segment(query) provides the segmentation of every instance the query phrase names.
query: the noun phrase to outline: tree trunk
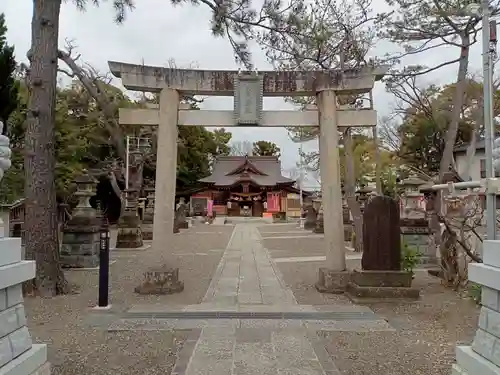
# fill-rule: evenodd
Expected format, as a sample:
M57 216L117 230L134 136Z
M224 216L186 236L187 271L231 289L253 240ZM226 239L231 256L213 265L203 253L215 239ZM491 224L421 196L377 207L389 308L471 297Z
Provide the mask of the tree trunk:
M32 45L28 56L31 62L29 74L29 109L27 113L27 126L25 134L25 185L26 205L25 216L26 254L36 259L36 276L35 287L41 296L48 297L63 293L67 290L67 283L59 263L58 221L55 182L55 104L57 69L57 48L59 29L59 16L61 5L61 0L33 0L32 35Z
M445 174L448 171L453 159L453 151L455 144L464 100L466 85L466 78L469 60L470 40L470 36L467 34L461 36L462 45L456 84L453 100L453 108L449 127L446 136L445 146L442 159L440 165L439 176L441 182ZM436 215L442 215L441 209L443 198L442 191L438 191L433 214L431 221L433 228L435 245L438 246L441 244L441 236Z
M466 77L469 59L469 51L470 39L468 35L464 35L462 38L462 45L458 71L456 85L453 100L453 108L449 126L446 137L445 147L440 165L439 176L441 180L444 174L448 171L453 159L453 149L455 145L464 99L466 84Z
M363 218L359 203L356 199L355 194L355 187L356 183L355 178L355 170L353 150L353 145L351 133L351 128L348 128L344 134L344 148L346 164L346 170L345 187L347 204L353 218L355 241L354 247L356 252L363 252Z

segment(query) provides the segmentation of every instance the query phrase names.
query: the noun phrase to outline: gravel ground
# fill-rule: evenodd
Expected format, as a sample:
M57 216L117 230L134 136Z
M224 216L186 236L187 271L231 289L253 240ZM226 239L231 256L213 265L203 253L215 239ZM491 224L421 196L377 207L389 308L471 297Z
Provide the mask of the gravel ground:
M259 225L258 229L264 237L265 236L267 235L264 233L272 232L281 232L285 233L291 231L297 231L304 230L299 228L299 224L297 223L286 223L288 224L284 224L268 225L270 224L263 225Z
M422 289L422 300L412 304L379 304L370 306L377 313L385 317L397 332L366 333L338 332L320 333L324 345L343 375L449 374L456 343L469 343L475 331L479 310L473 302L442 286L439 281L422 273L418 273L414 284ZM89 306L94 306L97 296L97 271L69 271L65 274L70 282L78 286L79 293L49 299L26 298L25 302L31 333L36 341L49 343L49 359L53 364L53 375L120 374L169 374L176 360L176 354L188 336L188 331L131 331L109 332L94 326L96 318L105 327L109 314L94 315L94 324L89 325ZM140 303L192 304L201 302L234 227L199 225L174 236L168 250L151 249L141 252L114 252L111 258L117 261L111 267L111 300L115 310L120 311ZM351 304L343 295L320 294L313 288L321 262L277 263L287 284L292 289L299 304ZM185 292L170 296L139 296L132 291L141 281L143 272L152 266L157 266L165 261L180 267L180 278L185 282ZM275 239L262 241L274 257L305 256L323 255L322 238L304 239ZM259 228L264 237L266 232L297 231L296 225L269 225Z
M343 375L397 375L410 373L416 375L447 375L451 373L451 364L455 362L455 345L460 344L470 344L476 330L479 309L470 298L460 296L453 291L441 285L439 281L420 272L414 284L422 289L422 300L412 304L379 304L369 306L377 313L385 317L397 331L393 333L345 333L339 332L323 334L325 346Z
M417 272L413 285L420 288L422 297L418 302L407 304L375 304L370 306L374 311L387 319L397 332L376 332L370 333L348 332L319 332L324 345L343 375L400 375L405 374L424 375L447 375L451 373L451 365L455 359L454 354L455 346L460 343L470 344L476 329L479 309L471 299L442 286L438 279L428 276L426 272ZM296 262L292 263L277 263L286 283L292 290L299 304L316 304L351 303L346 297L341 295L331 295L318 293L314 287L316 280L318 268L322 266L322 262ZM308 256L321 254L321 241L307 239L308 245L306 253L303 243L295 244L294 240L281 240L281 247L287 241L287 256ZM284 257L283 252L271 251L273 257ZM267 240L271 243L277 244L276 240Z
M276 238L262 240L263 246L268 249L272 258L292 257L309 256L321 256L326 254L323 247L324 239L320 237L302 238L286 238L286 239L275 237Z
M69 282L77 286L78 293L48 299L34 298L25 298L25 304L30 330L35 340L49 344L49 360L53 365L53 374L100 374L147 374L169 374L175 361L176 352L183 344L187 332L136 332L110 332L88 325L89 307L94 306L97 299L98 271L67 271L66 275ZM112 252L111 258L117 261L110 266L110 301L113 306L113 311L123 311L135 304L144 303L189 304L199 303L204 295L231 235L233 227L213 227L205 225L198 225L175 235L168 249L151 249L140 252ZM142 275L148 268L162 264L166 260L179 267L180 278L185 284L184 292L168 296L142 296L134 293L134 288L142 282ZM102 319L104 323L107 315L102 313ZM204 234L195 235L196 231ZM171 255L165 256L168 250Z

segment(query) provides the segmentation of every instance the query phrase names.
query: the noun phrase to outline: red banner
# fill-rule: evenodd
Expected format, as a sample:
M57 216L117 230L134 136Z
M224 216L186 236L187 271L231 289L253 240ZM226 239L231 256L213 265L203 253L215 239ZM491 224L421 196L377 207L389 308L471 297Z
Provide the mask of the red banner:
M280 212L280 193L268 193L267 196L267 212Z

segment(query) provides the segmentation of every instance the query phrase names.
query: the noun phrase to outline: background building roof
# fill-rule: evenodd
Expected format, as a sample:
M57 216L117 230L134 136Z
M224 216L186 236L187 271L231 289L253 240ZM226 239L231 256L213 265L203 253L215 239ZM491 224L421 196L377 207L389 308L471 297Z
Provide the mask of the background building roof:
M220 156L215 161L213 167L213 171L211 176L201 179L200 182L215 184L217 186L231 186L239 181L246 180L262 186L273 186L277 184L292 184L296 181L285 177L281 173L281 163L277 156ZM254 169L257 173L251 170Z

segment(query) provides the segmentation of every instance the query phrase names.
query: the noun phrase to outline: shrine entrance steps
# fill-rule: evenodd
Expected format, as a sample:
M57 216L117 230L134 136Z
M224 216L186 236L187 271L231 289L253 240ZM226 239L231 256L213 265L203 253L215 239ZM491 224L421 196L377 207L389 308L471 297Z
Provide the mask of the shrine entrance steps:
M360 332L395 331L390 325L367 307L344 303L336 305L298 305L290 289L284 283L278 269L261 243L261 237L255 225L251 223L236 224L231 238L201 304L175 307L166 305L137 305L126 312L121 318L110 325L108 330L161 330L192 329L189 336L178 356L172 375L258 375L341 375L325 349L317 333L321 331L355 331Z
M227 216L229 217L225 217L225 222L228 224L261 224L272 223L273 218L255 217L233 216Z

